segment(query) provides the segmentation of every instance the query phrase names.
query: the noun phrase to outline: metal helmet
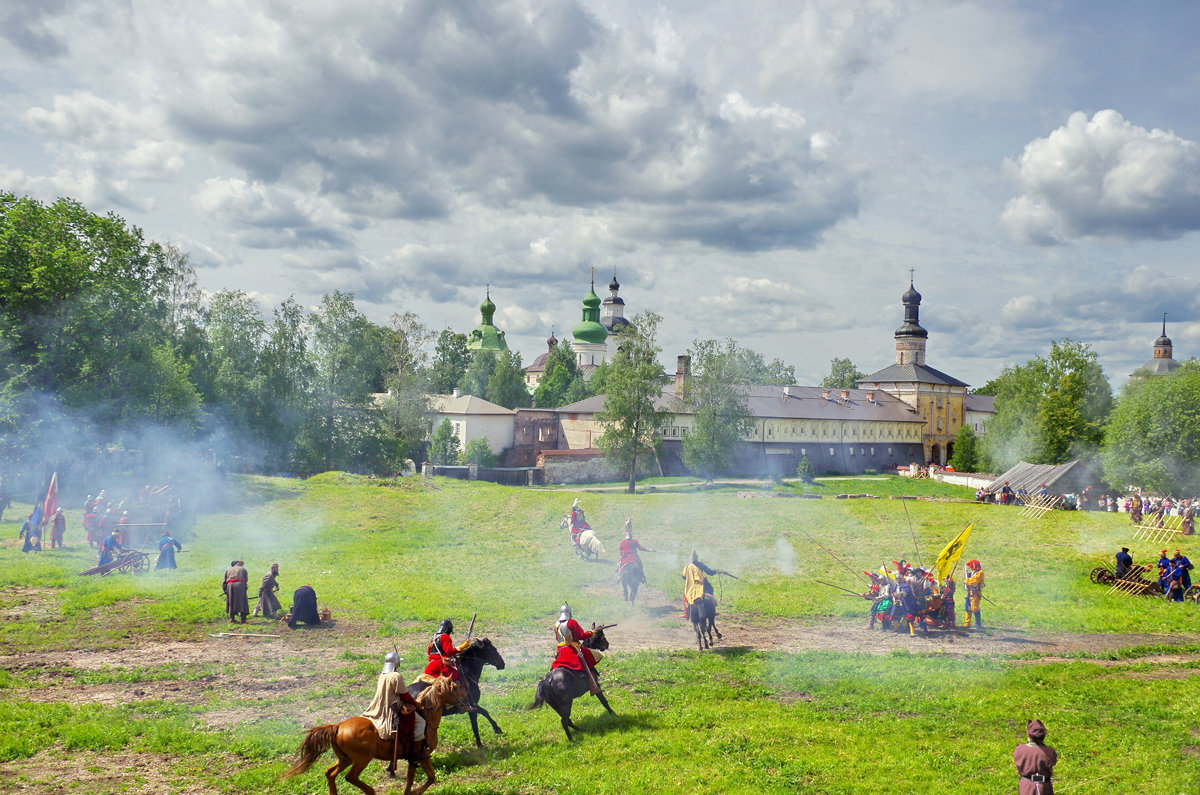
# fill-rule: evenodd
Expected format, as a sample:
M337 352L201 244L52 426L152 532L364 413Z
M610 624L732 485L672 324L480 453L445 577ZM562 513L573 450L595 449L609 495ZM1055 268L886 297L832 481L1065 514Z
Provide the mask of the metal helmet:
M453 632L453 626L451 618L444 618L439 626L437 633L438 635L445 634L449 634Z
M384 664L381 673L394 673L400 660L399 655L394 651L387 653L384 658Z
M560 610L559 622L569 621L572 617L572 610L568 603L563 603Z

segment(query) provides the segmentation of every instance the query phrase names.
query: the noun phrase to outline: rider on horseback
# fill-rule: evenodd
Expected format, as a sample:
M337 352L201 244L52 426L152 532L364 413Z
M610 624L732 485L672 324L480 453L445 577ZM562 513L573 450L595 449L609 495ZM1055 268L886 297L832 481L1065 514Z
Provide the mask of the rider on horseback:
M632 536L632 518L627 518L625 525L625 538L620 542L619 550L621 555L617 569L619 583L620 576L625 567L635 564L641 573L641 582L646 583L643 565L637 550L652 552L657 551L643 546Z
M411 737L414 743L424 740L426 723L415 699L408 692L401 674L395 670L400 658L395 651L385 654L383 667L377 679L377 687L374 699L362 716L371 721L382 740L393 739L392 761L388 772L394 774L396 759L408 755L409 743L405 741L403 750L400 742L401 738Z
M580 504L580 500L576 498L573 503L569 517L569 527L575 546L578 547L580 543L580 535L585 529L590 529L590 525L587 522L582 508Z
M560 607L560 615L554 630L557 643L557 653L551 667L555 668L564 667L577 671L588 673L593 695L600 692L596 679L595 666L604 655L599 651L583 647L581 642L593 636L593 632L585 631L572 616L572 611L569 605L565 603Z
M691 561L683 570L681 574L684 581L685 618L686 616L686 607L707 595L711 596L715 593L707 575L729 574L729 572L708 567L699 560L697 551L693 550L691 554ZM715 604L715 595L713 599Z
M428 663L420 679L431 683L439 676L449 676L452 680L459 681L459 673L453 658L468 646L470 641L465 641L456 647L452 640L453 624L449 617L442 621L427 648Z

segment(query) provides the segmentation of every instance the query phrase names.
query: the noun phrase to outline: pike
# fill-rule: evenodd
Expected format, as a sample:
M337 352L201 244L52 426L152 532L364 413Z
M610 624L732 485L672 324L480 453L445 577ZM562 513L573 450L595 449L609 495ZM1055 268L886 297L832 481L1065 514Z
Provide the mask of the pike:
M473 615L468 630L466 634L466 640L470 641L472 635L476 620L477 614L477 610Z
M869 598L865 596L849 589L834 585L830 583L815 579L814 580L815 582L840 590L859 598Z
M922 563L918 545L915 536L909 513L907 509L906 503L902 498L901 503L906 515L910 532L914 545L914 549L916 552L918 561L918 565L922 568L924 568Z
M829 550L821 544L806 531L800 528L797 528L813 543L828 554L854 576L856 577L865 576L860 574L846 564Z

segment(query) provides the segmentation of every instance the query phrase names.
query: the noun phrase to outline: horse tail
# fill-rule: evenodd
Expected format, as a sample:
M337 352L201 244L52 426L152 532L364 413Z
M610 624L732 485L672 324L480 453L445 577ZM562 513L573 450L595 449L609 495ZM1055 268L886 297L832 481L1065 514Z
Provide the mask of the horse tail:
M327 724L309 728L299 748L297 762L281 777L288 778L304 773L332 746L340 724Z
M544 678L539 681L537 686L534 701L525 709L532 710L541 707L547 700L547 695L545 691L547 684L546 678Z

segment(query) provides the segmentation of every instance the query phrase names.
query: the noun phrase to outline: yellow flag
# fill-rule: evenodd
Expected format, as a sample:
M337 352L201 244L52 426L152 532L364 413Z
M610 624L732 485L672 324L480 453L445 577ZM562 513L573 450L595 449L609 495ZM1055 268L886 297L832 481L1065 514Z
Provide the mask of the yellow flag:
M967 527L951 540L939 555L935 562L939 582L943 581L950 573L961 556L971 532L973 528L973 524Z

